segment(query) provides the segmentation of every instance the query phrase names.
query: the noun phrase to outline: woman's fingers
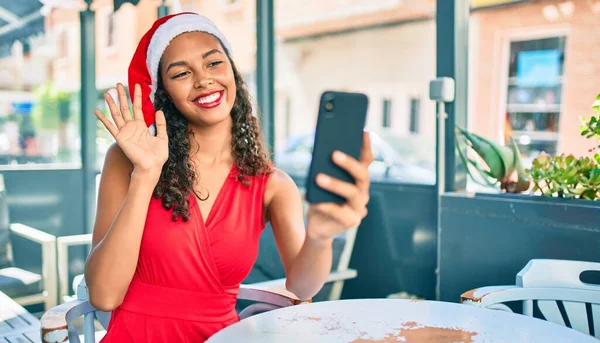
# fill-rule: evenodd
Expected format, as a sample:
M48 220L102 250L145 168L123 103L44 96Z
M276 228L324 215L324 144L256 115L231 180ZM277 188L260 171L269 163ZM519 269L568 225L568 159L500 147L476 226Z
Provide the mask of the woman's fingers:
M368 202L368 192L361 192L361 189L357 185L339 180L331 177L324 174L318 174L316 180L317 184L322 188L340 196L346 199L350 204L354 208L358 209L365 206Z
M366 207L358 211L354 210L348 206L331 203L322 203L313 205L313 209L330 218L340 223L345 228L349 228L358 226L367 213Z
M133 119L129 109L128 100L126 92L124 87L121 83L117 83L117 91L120 104L120 112L125 122L134 120Z
M139 84L135 84L134 91L133 108L134 116L135 120L142 120L143 122L144 118L142 108L142 93L141 88Z
M111 95L107 92L106 92L104 96L110 111L112 117L114 122L118 129L120 129L125 123L124 119L115 102Z
M368 189L370 182L368 170L368 165L366 166L355 159L339 151L335 151L333 155L333 160L335 164L339 166L345 170L353 177L356 182L356 186L357 186L361 189Z
M370 135L368 131L364 131L363 134L363 142L361 150L360 159L360 163L366 166L367 167L371 164L374 158L371 148L371 144Z
M155 136L162 138L167 138L167 128L165 116L163 111L160 110L156 112L155 117L155 122L157 135Z
M117 127L107 118L98 110L94 110L94 113L96 116L104 125L110 133L115 139L118 134L119 131Z

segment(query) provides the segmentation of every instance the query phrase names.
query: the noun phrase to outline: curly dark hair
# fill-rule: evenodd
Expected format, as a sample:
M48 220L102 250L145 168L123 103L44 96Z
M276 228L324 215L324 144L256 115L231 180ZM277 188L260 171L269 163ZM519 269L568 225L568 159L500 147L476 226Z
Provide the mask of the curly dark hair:
M190 157L191 143L194 134L188 125L188 121L173 104L164 88L162 80L159 74L154 103L155 110L163 110L165 115L169 140L169 157L163 167L159 181L154 191L154 197L162 199L163 207L169 210L173 209L172 218L174 222L180 217L184 222L190 218L188 197L193 191L193 186L198 177ZM237 91L234 104L230 113L233 120L232 131L232 154L239 172L236 176L238 181L248 187L250 183L249 177L263 175L273 172L273 167L257 117L254 115L250 96L244 81L232 60L229 58L232 67Z

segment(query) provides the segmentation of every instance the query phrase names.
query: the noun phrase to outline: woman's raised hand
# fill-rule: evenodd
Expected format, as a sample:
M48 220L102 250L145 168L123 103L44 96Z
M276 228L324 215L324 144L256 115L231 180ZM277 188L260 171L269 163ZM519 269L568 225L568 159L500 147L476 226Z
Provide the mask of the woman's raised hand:
M328 241L350 228L358 226L367 213L367 205L369 201L370 175L368 169L373 160L369 132L364 132L360 161L338 151L332 155L334 163L349 173L355 179L354 183L347 182L322 174L317 175L316 182L320 187L346 199L344 204L330 203L310 204L307 215L307 237L323 241Z
M120 105L120 109L109 93L105 93L105 99L109 107L114 123L114 124L99 111L94 109L95 114L115 139L117 143L134 166L134 169L143 172L160 173L164 164L167 160L168 156L168 140L165 116L162 111L157 111L155 115L156 130L157 132L156 136L152 136L144 120L144 116L142 110L142 94L140 86L136 83L134 91L133 108L133 117L128 105L128 98L124 86L119 83L117 89Z

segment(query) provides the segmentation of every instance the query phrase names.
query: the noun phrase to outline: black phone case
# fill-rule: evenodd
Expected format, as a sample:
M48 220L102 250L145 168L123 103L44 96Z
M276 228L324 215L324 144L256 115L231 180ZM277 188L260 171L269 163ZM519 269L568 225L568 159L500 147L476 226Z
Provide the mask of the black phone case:
M332 155L335 150L339 150L359 160L368 106L368 98L365 94L330 91L326 91L322 95L320 100L316 130L311 163L307 181L306 198L309 203L320 203L327 202L344 203L345 199L318 186L315 179L317 174L322 173L347 182L354 183L354 180L349 173L335 164L332 159Z

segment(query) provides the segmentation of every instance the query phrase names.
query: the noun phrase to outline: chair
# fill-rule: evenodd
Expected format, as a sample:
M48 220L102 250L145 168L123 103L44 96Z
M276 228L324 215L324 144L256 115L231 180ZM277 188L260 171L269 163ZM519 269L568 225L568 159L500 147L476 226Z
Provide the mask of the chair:
M49 342L80 342L80 337L72 324L75 319L84 316L84 335L86 342L93 342L105 332L95 332L94 319L98 320L105 330L108 325L110 313L99 311L92 307L88 300L85 282L82 275L77 275L73 281L76 298L69 296L68 263L68 247L91 244L91 234L57 237L57 244L59 291L59 300L67 302L48 311L42 318L42 342ZM251 274L241 286L238 296L238 302L245 306L239 312L242 319L257 313L303 303L291 293L285 289L285 274L276 248L270 225L261 237L259 256ZM334 251L332 271L327 279L325 288L331 286L324 293L325 300L335 300L340 298L344 281L356 277L357 271L348 268L356 234L357 228L352 228L334 239ZM305 214L307 209L306 202L304 208ZM266 263L268 260L275 263Z
M72 324L75 319L84 316L83 335L88 343L99 340L104 334L103 330L95 332L94 319L98 320L103 328L106 330L111 314L94 309L88 301L87 290L82 274L75 276L72 285L75 297L69 295L69 257L68 252L70 247L91 244L91 234L58 237L56 241L58 265L59 301L65 303L49 310L42 318L42 330L43 342L62 342L67 340L71 342L80 342L81 338ZM238 296L238 308L241 319L257 313L294 305L301 303L294 295L285 289L285 277L258 282L247 283L263 276L264 266L258 260L250 276L241 287ZM350 257L356 234L356 227L341 235L334 240L334 253L333 270L327 278L325 288L329 287L322 296L329 300L335 300L340 298L344 280L356 277L356 271L348 268ZM261 241L261 250L259 260L267 261L271 258L276 262L274 266L270 266L270 272L277 273L279 268L284 276L283 267L278 256L270 228L266 228ZM275 250L271 251L270 246Z
M24 306L43 303L46 310L56 305L57 288L56 283L56 237L47 233L22 224L15 223L11 225L8 206L8 198L4 181L4 175L0 174L0 291L16 301L19 305ZM40 245L42 252L41 270L35 265L30 267L31 263L22 257L30 257L26 254L13 254L13 247L16 243L20 245L20 240L27 240Z
M56 237L50 234L19 223L10 223L7 195L3 175L0 173L0 292L15 300L19 305L24 306L43 303L46 310L56 305L57 294L56 275ZM41 248L41 269L35 264L30 263L27 259L29 255L25 253L13 254L13 246L17 244L20 246L20 240L26 240L38 244Z
M75 327L74 321L83 316L84 318L83 329L83 335L84 341L93 343L99 338L104 335L104 331L96 332L95 327L95 320L98 320L103 328L107 329L110 318L110 313L97 310L93 307L89 301L85 280L82 280L77 289L77 299L59 305L51 309L42 316L41 321L41 334L43 343L64 342L79 343L81 340L80 336ZM277 292L260 289L256 289L246 285L242 285L238 295L238 300L246 300L256 302L247 307L239 314L241 319L246 318L254 314L271 310L305 303L288 292Z
M537 310L548 321L600 338L600 263L562 260L538 259L533 259L517 274L516 285L504 286L491 286L474 289L461 294L461 303L492 309L513 312L506 303L515 302L522 303L522 311L525 316L539 317Z
M58 282L58 299L59 303L75 300L76 296L71 296L69 290L69 248L76 246L91 246L92 240L92 234L81 234L79 235L61 236L56 239L57 270ZM77 288L80 282L83 278L83 274L75 276L73 284L73 294L76 294Z
M42 254L41 273L37 270L28 270L18 267L22 264L16 259L11 258L12 253L9 253L9 262L5 268L0 269L0 291L16 301L19 305L24 306L43 303L46 310L51 308L56 305L57 301L56 268L56 237L47 233L19 223L14 223L9 225L10 238L17 237L24 238L41 246Z

